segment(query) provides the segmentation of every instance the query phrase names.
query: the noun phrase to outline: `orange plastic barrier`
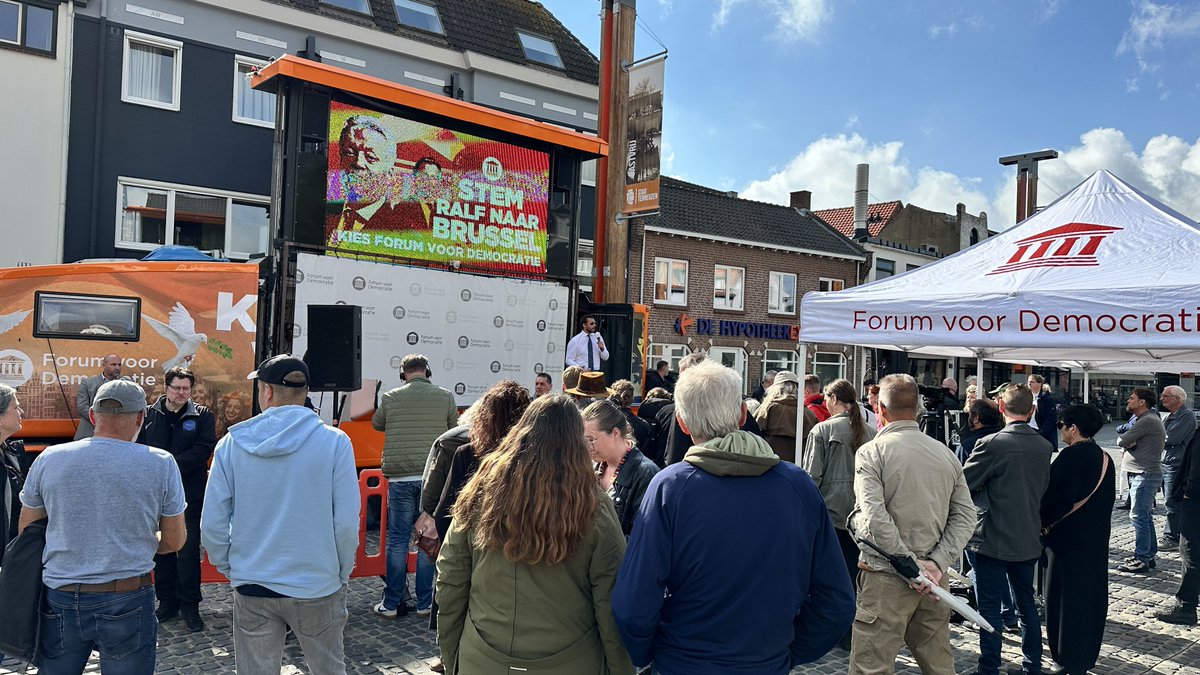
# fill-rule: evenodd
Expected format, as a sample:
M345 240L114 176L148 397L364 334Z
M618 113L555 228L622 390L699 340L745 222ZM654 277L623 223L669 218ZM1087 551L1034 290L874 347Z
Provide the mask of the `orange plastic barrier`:
M379 468L360 471L359 478L360 506L359 529L359 542L356 552L352 577L383 576L386 572L387 499L388 485ZM381 516L378 533L378 547L374 553L367 552L367 501L370 496L379 496L382 502ZM228 583L228 579L219 573L211 564L206 553L201 561L201 579L203 583ZM415 571L415 555L410 553L408 563L410 571Z

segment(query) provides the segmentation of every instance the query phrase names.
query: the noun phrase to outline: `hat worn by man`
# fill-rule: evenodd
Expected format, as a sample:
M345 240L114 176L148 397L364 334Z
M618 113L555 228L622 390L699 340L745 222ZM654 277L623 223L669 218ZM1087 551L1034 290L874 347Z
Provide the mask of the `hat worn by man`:
M307 387L309 380L309 371L307 365L300 359L289 354L281 354L262 361L258 368L247 376L248 380L258 380L266 384L278 385L293 388ZM295 378L288 380L287 376L297 372L303 375L302 381Z
M777 372L773 382L775 384L780 384L789 382L799 384L799 378L795 373L788 371Z
M611 391L606 385L604 373L598 371L582 372L576 387L565 389L565 393L577 396L592 398L604 398L610 395Z
M105 411L115 414L130 414L144 411L147 406L146 395L144 389L136 383L129 380L117 379L104 383L98 390L93 405L97 404L103 401L115 401L120 405L119 409Z

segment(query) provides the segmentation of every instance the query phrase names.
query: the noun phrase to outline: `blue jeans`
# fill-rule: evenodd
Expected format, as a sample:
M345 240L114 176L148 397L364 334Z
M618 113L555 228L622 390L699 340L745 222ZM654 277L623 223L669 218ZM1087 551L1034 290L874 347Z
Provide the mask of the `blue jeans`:
M93 649L99 651L101 672L105 675L151 675L155 671L157 626L154 587L147 586L135 591L122 593L78 593L47 589L41 612L40 675L79 675L83 670Z
M1151 513L1155 501L1155 497L1162 484L1163 476L1156 474L1130 474L1130 489L1131 501L1130 518L1135 534L1135 558L1147 563L1154 559L1158 551L1156 535Z
M1164 537L1177 541L1180 536L1179 532L1180 528L1179 515L1180 504L1172 498L1171 494L1179 467L1163 464L1163 488L1165 493L1166 523L1163 533Z
M1010 586L1017 611L1022 623L1022 669L1028 673L1040 673L1043 652L1040 620L1034 598L1033 581L1037 559L1019 562L1007 562L976 553L967 553L975 572L975 588L980 614L990 623L999 629L1001 625L1001 599ZM980 631L980 654L977 672L981 675L997 675L1001 662L1001 634Z
M395 609L401 606L407 591L407 558L413 527L420 513L421 481L389 481L388 496L386 562L386 583L383 601L385 609ZM416 578L417 609L428 609L432 606L435 564L424 552L418 551Z

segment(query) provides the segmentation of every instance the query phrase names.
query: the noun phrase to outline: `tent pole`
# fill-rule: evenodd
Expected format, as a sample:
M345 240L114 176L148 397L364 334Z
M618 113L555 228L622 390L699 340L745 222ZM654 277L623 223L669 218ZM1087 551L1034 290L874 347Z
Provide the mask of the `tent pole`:
M984 383L983 377L984 367L984 360L982 355L978 355L977 358L976 370L977 384L977 396L980 400L986 398L986 393L990 390L990 386Z
M797 448L796 456L797 460L801 459L804 447L805 431L804 427L805 393L805 389L804 382L806 374L807 360L807 345L801 341L798 345L799 358L798 373L799 382L798 389L797 419L796 427L799 431L796 438ZM796 463L800 465L800 460Z
M1088 369L1083 369L1083 386L1082 399L1085 404L1089 403L1089 394L1090 390L1089 383L1089 376L1090 374Z

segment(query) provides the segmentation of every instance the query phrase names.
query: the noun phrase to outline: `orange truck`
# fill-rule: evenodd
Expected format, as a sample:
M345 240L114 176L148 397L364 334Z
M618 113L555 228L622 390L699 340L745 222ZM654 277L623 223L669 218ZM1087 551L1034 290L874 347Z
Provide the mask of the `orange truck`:
M252 389L245 375L253 370L255 357L259 269L257 265L215 262L164 262L130 261L37 266L0 269L0 382L14 387L26 416L19 437L25 439L27 449L35 451L73 438L81 420L76 399L81 381L100 372L102 359L113 353L122 359L122 374L143 386L151 402L164 392L163 372L176 364L191 368L196 373L195 401L213 409L218 419L218 433L252 414Z

